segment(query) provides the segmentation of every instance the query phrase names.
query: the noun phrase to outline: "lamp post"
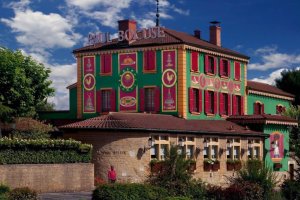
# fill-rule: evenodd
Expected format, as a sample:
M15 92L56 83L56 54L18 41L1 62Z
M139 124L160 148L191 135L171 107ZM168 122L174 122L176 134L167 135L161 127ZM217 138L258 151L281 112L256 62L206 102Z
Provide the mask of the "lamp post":
M148 146L146 146L148 147L144 146L144 154L149 148L150 150L153 145L154 147L155 141L152 137L149 137L148 142Z

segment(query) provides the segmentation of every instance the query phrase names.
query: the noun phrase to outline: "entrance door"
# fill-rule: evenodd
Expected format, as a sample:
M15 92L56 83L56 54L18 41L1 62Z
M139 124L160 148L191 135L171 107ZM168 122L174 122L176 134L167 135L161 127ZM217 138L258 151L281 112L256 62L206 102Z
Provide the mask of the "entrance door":
M289 164L289 170L290 176L290 180L294 180L294 164Z

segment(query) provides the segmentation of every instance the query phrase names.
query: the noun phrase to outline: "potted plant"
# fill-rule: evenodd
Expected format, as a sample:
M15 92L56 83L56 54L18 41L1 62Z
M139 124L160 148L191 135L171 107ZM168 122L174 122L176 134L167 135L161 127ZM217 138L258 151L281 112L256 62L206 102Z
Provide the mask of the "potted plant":
M191 172L195 171L196 169L196 161L194 160L190 160L189 169L187 169Z
M204 158L204 171L210 171L212 168L213 163L214 163L212 159L210 159L206 158L205 160Z
M226 163L227 167L227 171L231 171L234 170L235 166L235 164L234 160L230 159L227 159Z
M234 168L236 171L241 169L242 167L242 165L241 160L237 159L235 160L234 161Z
M218 171L220 168L220 164L219 160L214 160L214 162L212 166L212 170L214 171Z
M150 161L151 172L156 173L160 172L162 170L164 163L164 161L160 161L156 159L154 159Z

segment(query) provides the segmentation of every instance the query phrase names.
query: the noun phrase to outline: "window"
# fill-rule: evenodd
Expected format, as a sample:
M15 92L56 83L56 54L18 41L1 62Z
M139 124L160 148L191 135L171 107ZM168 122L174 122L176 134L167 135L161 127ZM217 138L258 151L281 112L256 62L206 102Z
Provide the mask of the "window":
M220 77L229 77L230 75L230 68L229 61L225 59L220 59Z
M206 55L205 58L205 72L209 74L215 74L216 72L216 64L217 66L216 60L218 60L214 57Z
M199 70L198 54L198 53L199 52L192 51L191 54L191 71L198 72Z
M255 102L254 105L254 114L264 114L264 104L260 102Z
M218 149L219 145L218 138L214 137L205 137L203 143L204 143L203 154L204 158L207 158L217 160L219 157L219 147Z
M260 148L261 150L260 144L260 140L258 139L248 139L248 159L260 159L261 155L261 153Z
M116 110L116 101L115 90L111 89L102 89L97 91L96 102L96 109L98 113L114 111Z
M144 59L144 63L143 68L144 72L155 72L156 70L156 52L154 51L144 51L143 55Z
M195 147L196 143L195 145L195 138L191 136L179 136L177 142L178 145L180 139L184 141L184 145L183 147L179 147L180 152L178 153L185 153L186 157L186 158L191 159L195 158L194 157Z
M239 62L235 62L234 65L235 72L234 70L235 77L234 75L235 80L240 80L240 76L241 70L240 63Z
M233 95L233 115L243 115L244 113L244 106L243 97L238 95Z
M219 93L219 103L220 115L224 115L228 116L230 112L230 95L229 95L226 93Z
M166 158L166 154L169 148L170 143L169 138L169 136L165 135L156 135L151 137L154 138L154 144L151 148L150 151L151 159L164 160Z
M286 111L284 110L286 110L284 106L280 105L277 105L276 108L276 114L282 114L282 113Z
M194 88L190 88L189 91L189 107L190 113L201 113L202 111L202 90L201 90Z
M103 75L111 75L112 73L112 55L108 54L102 54L100 58L101 62L101 66L100 66L101 68L100 73Z
M227 139L227 148L226 153L227 159L241 159L241 142L239 138L231 138Z
M140 111L142 112L146 111L147 112L159 112L160 108L160 88L158 87L146 87L140 89Z
M205 91L205 110L206 114L217 114L217 92L209 91Z

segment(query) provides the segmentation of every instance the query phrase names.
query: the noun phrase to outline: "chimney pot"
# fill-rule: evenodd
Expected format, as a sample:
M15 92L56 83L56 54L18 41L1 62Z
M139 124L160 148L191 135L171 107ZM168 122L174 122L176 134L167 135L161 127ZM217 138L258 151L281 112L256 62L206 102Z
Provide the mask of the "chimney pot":
M194 30L194 37L197 37L195 38L201 39L201 31L199 29L195 29L197 30Z
M128 39L133 40L134 36L133 34L135 34L137 29L137 24L135 20L125 19L127 20L122 20L118 21L118 23L119 31L123 31L125 35L126 34L127 34L127 38L130 38ZM128 42L130 42L129 40Z
M211 23L210 30L210 43L217 45L217 46L221 46L221 31L220 22L216 21L212 21L214 22L209 22Z

